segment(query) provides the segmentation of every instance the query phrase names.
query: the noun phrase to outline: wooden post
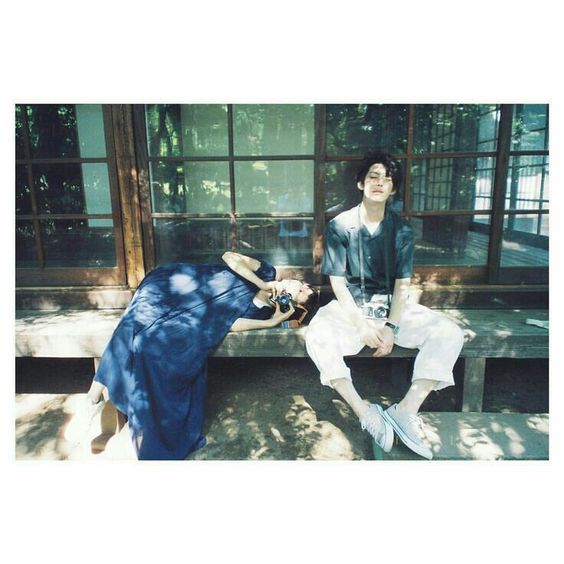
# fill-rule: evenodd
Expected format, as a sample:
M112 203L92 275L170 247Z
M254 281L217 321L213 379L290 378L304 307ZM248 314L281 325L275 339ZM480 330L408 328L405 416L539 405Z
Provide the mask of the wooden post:
M483 403L484 382L485 378L486 357L480 357L478 358L465 358L465 364L463 390L462 403L462 412L481 412Z
M111 110L118 182L125 249L125 263L129 288L136 289L145 274L145 268L143 252L140 205L139 200L138 171L135 155L134 130L132 108L128 105L111 105Z

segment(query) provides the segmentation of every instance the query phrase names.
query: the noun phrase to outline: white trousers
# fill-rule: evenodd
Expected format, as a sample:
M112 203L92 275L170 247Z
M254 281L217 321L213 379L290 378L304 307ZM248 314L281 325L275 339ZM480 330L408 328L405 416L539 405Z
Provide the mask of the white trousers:
M459 326L443 314L416 303L406 303L399 323L400 329L394 339L394 343L405 348L419 349L415 362L412 380L423 379L433 380L437 382L434 389L438 390L454 384L453 367L461 351L464 341L464 335ZM366 346L361 340L357 329L350 321L338 301L334 300L319 309L307 328L305 336L307 352L319 369L321 384L331 387L331 380L343 378L352 380L349 367L345 363L343 357L357 354Z

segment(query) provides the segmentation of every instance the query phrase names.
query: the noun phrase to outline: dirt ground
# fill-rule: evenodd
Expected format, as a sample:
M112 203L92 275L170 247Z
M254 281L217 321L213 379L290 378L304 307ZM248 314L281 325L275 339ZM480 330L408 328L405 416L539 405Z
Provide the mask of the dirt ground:
M369 435L361 429L355 416L331 389L321 386L313 363L307 359L210 359L208 393L204 431L207 438L207 445L188 457L192 460L359 460L373 458ZM87 359L16 359L16 459L59 460L77 458L62 435L81 395L87 390L93 375L92 361ZM548 360L489 360L484 397L484 411L498 412L548 413ZM363 397L387 407L401 398L408 385L413 359L368 359L354 358L348 360L357 389ZM462 360L455 366L455 380L458 385L432 394L423 406L423 411L455 411L460 409Z

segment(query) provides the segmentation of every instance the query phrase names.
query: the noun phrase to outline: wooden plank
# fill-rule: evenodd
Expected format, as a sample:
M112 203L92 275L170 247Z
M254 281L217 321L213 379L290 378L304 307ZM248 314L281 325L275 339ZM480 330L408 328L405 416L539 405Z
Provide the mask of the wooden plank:
M425 425L426 441L433 452L433 461L444 460L549 460L549 414L433 412L420 414ZM380 456L385 460L425 460L408 449L396 437L392 451L382 456L379 452L379 447L373 445L378 460Z
M16 311L16 356L61 357L71 357L84 358L100 356L111 336L123 312L119 310L59 311L55 312L39 311ZM496 358L548 358L548 330L524 324L527 318L548 320L548 310L445 310L465 330L466 342L461 356L473 358L479 357ZM286 329L278 328L234 333L230 333L211 355L221 357L306 357L304 338L305 327L297 329ZM414 357L418 350L400 348L396 346L389 357L401 358ZM371 350L366 347L358 356L371 357Z
M486 363L486 358L482 357L478 358L465 358L465 365L462 400L462 412L481 412L482 410Z

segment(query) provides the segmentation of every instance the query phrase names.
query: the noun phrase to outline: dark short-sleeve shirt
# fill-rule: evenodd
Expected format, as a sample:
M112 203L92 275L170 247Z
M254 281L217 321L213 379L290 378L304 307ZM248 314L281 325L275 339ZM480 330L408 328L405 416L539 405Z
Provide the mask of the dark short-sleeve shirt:
M364 256L365 298L368 301L373 294L393 293L394 280L413 276L414 235L412 227L396 213L387 208L384 219L372 236L364 225L359 229L359 210L357 206L340 214L328 223L325 234L324 253L321 272L326 275L345 277L347 286L358 304L362 304L360 268L359 239L362 243ZM386 273L386 248L388 255L389 279L390 283L388 288Z

